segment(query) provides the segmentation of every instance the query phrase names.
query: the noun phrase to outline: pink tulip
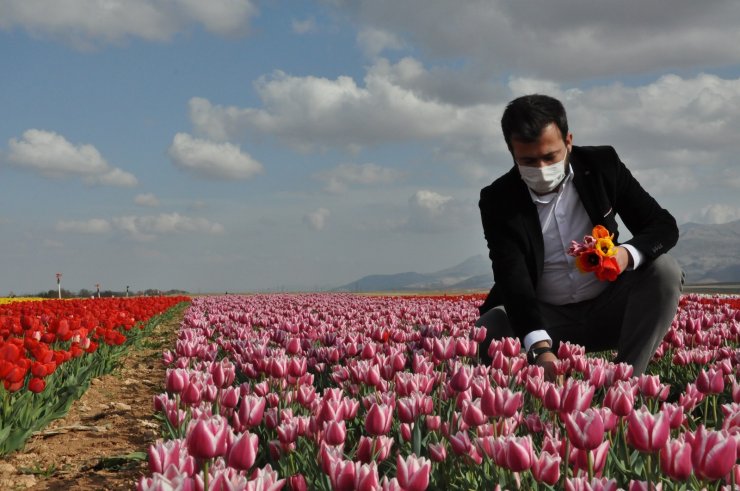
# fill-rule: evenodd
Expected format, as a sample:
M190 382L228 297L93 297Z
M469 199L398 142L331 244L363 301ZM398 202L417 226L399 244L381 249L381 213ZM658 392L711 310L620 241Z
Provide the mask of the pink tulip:
M588 450L594 449L600 445L603 439L605 430L603 420L599 411L593 408L589 408L584 411L577 411L562 414L569 440L574 447L579 449Z
M561 407L562 400L561 393L561 389L555 384L551 382L545 382L542 384L543 390L543 397L542 401L545 408L551 411L559 411Z
M390 430L392 422L392 408L385 404L381 404L373 403L367 413L365 421L365 430L371 435L375 436L386 435Z
M692 461L692 446L682 438L669 440L666 445L660 452L660 464L662 472L672 479L680 481L685 481L691 474L693 470Z
M368 463L372 461L382 462L384 460L388 457L394 440L391 438L384 436L374 438L370 438L366 436L361 436L358 445L354 459L363 463Z
M609 440L605 440L597 447L593 451L589 450L584 450L576 448L572 448L569 461L573 466L575 472L581 471L588 472L588 456L589 452L593 452L592 457L593 470L595 475L600 476L605 466L611 444Z
M192 406L198 405L200 403L202 396L202 385L198 382L191 379L181 393L181 399L183 403Z
M513 472L521 472L530 469L534 460L532 441L530 436L522 437L506 436L502 440L505 458L505 466Z
M657 451L664 447L670 435L670 428L668 420L665 413L660 412L654 416L644 405L641 409L633 411L628 417L627 434L627 442L634 448L641 452L648 453L652 453Z
M222 390L220 401L221 406L226 408L233 409L237 406L239 398L239 389L233 387L229 387Z
M248 470L253 466L256 459L259 448L259 439L257 435L244 432L236 437L229 447L227 454L227 461L229 466L241 470Z
M320 461L322 471L326 474L330 474L332 466L334 463L343 459L343 446L331 446L322 441L320 444L318 460Z
M298 424L294 421L283 423L276 427L278 439L283 445L287 445L293 443L297 440L298 434ZM331 443L327 441L331 445L337 445Z
M148 447L148 464L150 472L155 473L163 474L167 473L169 468L174 468L179 473L183 473L192 476L195 472L195 459L187 454L187 447L184 440L178 439L165 442L160 440Z
M701 479L714 480L722 478L730 472L736 460L737 455L737 443L735 439L728 436L726 432L706 430L701 424L695 432L686 434L686 441L692 446L692 462L696 476Z
M470 387L472 374L472 368L466 365L459 364L456 371L453 374L450 380L449 384L452 389L458 392L462 392L467 390Z
M351 491L355 489L355 463L351 461L343 460L340 459L332 462L330 469L329 476L333 491Z
M278 479L278 473L272 470L271 466L268 464L263 468L257 470L253 475L251 480L247 484L246 491L279 491L284 486L286 479ZM236 488L225 488L228 489L238 489Z
M533 476L537 482L543 482L553 487L560 479L560 474L561 456L542 451L538 457L533 460L531 469Z
M243 397L239 405L238 415L240 423L247 428L252 428L261 425L266 405L266 398L257 396L250 394Z
M355 462L355 472L354 489L358 491L374 491L378 490L380 486L377 465L373 462L369 464L362 464L358 462Z
M229 438L231 430L226 421L220 416L214 416L210 418L193 420L188 426L186 440L189 454L197 458L210 459L219 456L223 456L226 452Z
M457 433L449 436L449 440L451 448L456 455L465 455L469 453L472 446L472 443L467 432L465 431L461 431Z
M634 400L635 390L631 383L627 381L618 381L608 389L604 400L603 405L610 408L614 414L620 417L628 416L634 409Z
M661 412L664 413L669 425L670 429L677 429L681 427L685 419L683 407L677 405L672 403L663 403L661 407Z
M413 454L404 459L398 454L396 461L397 466L396 471L396 477L401 487L407 491L424 491L428 488L431 469L431 463L428 459L417 457Z
M288 485L288 491L307 491L308 487L304 475L299 473L300 474L295 474L287 479Z
M445 445L442 443L429 443L428 447L430 459L435 462L442 462L446 460L447 454Z
M565 479L565 491L615 491L619 490L616 480L604 478L594 478L589 481L586 477L575 477Z
M708 370L703 370L700 372L696 381L696 388L703 394L719 394L723 392L724 388L724 375L722 371L711 368Z
M561 411L565 412L578 411L583 411L590 406L595 391L595 387L591 386L586 382L580 381L570 377L563 386L561 396Z
M656 398L664 401L668 395L669 390L669 386L660 383L660 377L657 375L650 375L644 374L637 378L637 388L642 396L648 398Z
M219 388L224 388L230 386L233 382L235 378L235 366L227 359L223 359L220 363L212 363L210 371L214 384Z
M324 423L324 439L328 445L338 445L343 444L346 438L346 429L345 420L339 421L331 421Z
M189 375L187 370L181 369L168 369L166 373L166 388L167 392L174 393L180 393L189 383Z
M481 403L479 399L475 401L465 401L463 404L462 414L463 420L466 424L472 427L484 424L488 419L481 409Z

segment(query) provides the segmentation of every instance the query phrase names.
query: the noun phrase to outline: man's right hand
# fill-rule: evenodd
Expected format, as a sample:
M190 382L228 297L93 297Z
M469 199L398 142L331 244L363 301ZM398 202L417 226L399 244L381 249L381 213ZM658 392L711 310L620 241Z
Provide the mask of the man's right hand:
M558 359L554 353L550 352L543 353L537 358L536 363L539 366L543 367L545 380L551 382L558 382L562 383L562 377L558 376L556 367L556 363Z

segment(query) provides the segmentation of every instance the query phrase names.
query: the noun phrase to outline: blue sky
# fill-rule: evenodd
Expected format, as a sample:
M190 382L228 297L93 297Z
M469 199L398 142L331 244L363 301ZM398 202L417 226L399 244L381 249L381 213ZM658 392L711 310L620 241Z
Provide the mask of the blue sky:
M478 191L512 166L497 124L506 102L519 95L541 91L561 98L568 111L575 144L611 144L649 192L681 222L720 223L740 219L740 168L737 164L740 120L740 6L735 2L675 1L668 10L657 2L569 0L562 2L363 1L135 0L0 0L0 248L0 295L55 288L54 272L62 272L66 288L180 288L196 292L336 287L366 274L440 270L486 250L477 209Z

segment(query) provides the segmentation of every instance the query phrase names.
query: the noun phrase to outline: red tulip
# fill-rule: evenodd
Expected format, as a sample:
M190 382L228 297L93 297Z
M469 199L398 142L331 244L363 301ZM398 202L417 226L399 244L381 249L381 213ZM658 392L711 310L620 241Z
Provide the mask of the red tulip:
M562 414L569 440L574 447L579 449L588 450L594 449L600 445L604 436L604 424L600 412L592 407L583 411L577 411Z
M641 409L633 411L628 417L627 434L628 443L634 448L641 452L648 453L652 453L657 451L664 447L670 435L670 429L669 422L665 413L660 412L654 416L644 405Z
M46 386L46 383L42 378L34 377L29 380L28 387L29 390L34 393L38 393L43 392Z
M416 457L413 453L404 460L399 453L397 457L396 477L402 488L408 491L422 491L426 490L429 484L429 480L431 469L431 463L428 459Z
M307 491L308 488L304 475L299 473L300 474L295 474L287 479L288 483L288 491Z

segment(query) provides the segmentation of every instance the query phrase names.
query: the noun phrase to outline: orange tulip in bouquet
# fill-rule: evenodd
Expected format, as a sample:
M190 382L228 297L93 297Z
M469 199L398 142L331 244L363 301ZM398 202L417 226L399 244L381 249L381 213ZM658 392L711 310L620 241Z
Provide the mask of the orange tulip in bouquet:
M580 243L573 241L567 253L576 258L575 263L578 269L583 273L593 272L600 281L614 281L619 276L620 270L616 257L616 248L613 242L613 236L603 225L596 225L592 231L592 235L588 235L584 236L584 242Z

